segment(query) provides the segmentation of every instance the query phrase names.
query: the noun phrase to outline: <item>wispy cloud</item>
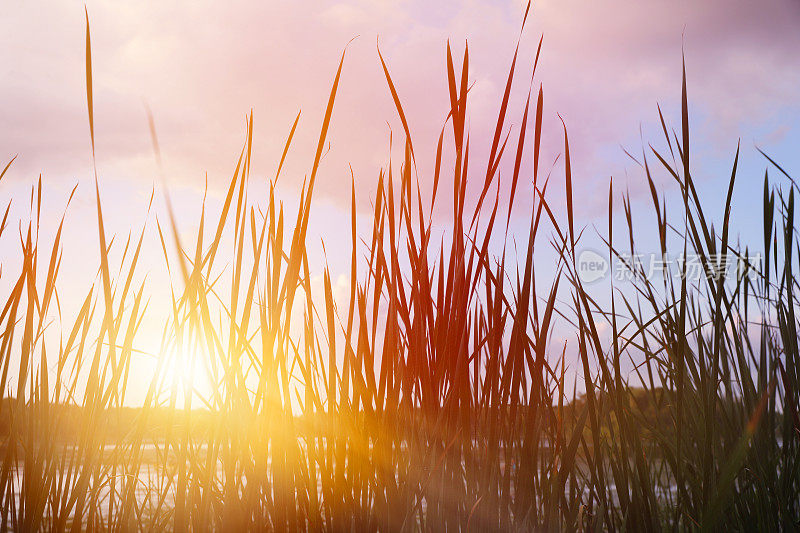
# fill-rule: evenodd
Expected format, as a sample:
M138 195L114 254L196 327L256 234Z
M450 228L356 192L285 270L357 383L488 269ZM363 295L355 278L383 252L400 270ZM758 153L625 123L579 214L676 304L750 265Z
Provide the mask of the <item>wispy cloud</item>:
M374 48L378 39L416 135L422 170L430 169L434 145L448 108L444 61L447 38L457 52L468 38L472 81L470 130L477 155L488 145L524 7L520 2L375 3L355 1L301 5L291 2L164 2L152 5L89 2L93 30L98 157L104 174L119 180L138 180L149 190L154 172L143 102L147 102L154 112L168 172L175 181L201 187L207 170L212 189L225 181L242 140L244 115L253 107L256 119L254 169L265 176L273 172L295 114L303 110L294 150L287 161L287 182L299 184L306 172L338 56L351 37L360 36L349 49L318 194L335 202L345 199L351 163L360 182L371 183L388 155L389 125L401 132ZM680 75L681 48L684 38L694 115L699 124L701 150L728 149L732 138L758 136L766 141L785 131L800 109L798 60L800 9L791 1L752 2L570 1L537 1L522 44L512 115L521 112L535 47L542 32L545 38L538 79L545 87L547 147L550 159L562 148L556 111L566 119L572 140L577 179L588 182L623 171L625 162L618 144L636 143L640 121L655 123L655 102L661 101L666 111L676 110ZM82 4L64 1L43 12L34 4L18 3L8 6L0 26L0 46L4 51L0 89L0 145L6 154L21 153L13 175L22 180L39 173L76 178L87 175L90 163L83 91Z

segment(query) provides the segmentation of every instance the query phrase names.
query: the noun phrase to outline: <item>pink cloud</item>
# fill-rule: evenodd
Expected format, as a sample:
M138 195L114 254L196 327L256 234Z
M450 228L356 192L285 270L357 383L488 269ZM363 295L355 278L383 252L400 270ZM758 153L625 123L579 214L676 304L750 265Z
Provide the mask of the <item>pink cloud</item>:
M330 136L331 145L318 192L340 202L351 163L360 182L371 183L388 155L388 120L397 134L400 130L377 57L375 43L378 36L414 131L423 170L430 170L433 148L448 107L444 60L445 41L450 38L456 55L469 39L472 81L470 130L476 155L486 154L522 14L521 3L456 2L432 8L421 2L382 4L352 1L316 5L194 2L144 4L88 3L92 23L98 157L102 173L142 181L149 189L155 172L142 102L146 101L154 111L168 172L178 183L201 184L206 170L214 188L224 183L242 140L244 115L253 107L256 119L256 170L267 176L273 172L289 127L298 110L303 110L295 148L287 162L287 180L297 185L308 170L330 84L343 46L354 36L360 36L349 48ZM679 86L681 34L685 31L691 94L711 130L742 131L788 107L797 111L798 49L800 38L795 30L800 14L794 3L706 2L537 2L522 45L508 125L519 119L538 34L546 35L538 80L545 84L547 147L552 156L562 147L555 111L565 117L572 137L577 170L587 179L621 171L605 154L612 147L636 138L640 120L653 122L657 100L675 108ZM0 94L0 143L9 154L19 152L18 173L85 176L90 168L83 74L83 16L81 4L66 2L41 15L35 5L15 4L0 25L5 56ZM712 131L703 133L716 142Z

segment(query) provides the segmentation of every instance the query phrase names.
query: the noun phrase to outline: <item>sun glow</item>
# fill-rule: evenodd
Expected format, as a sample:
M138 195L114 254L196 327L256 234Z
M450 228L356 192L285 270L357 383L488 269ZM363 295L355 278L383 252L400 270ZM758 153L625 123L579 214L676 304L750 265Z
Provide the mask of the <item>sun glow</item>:
M195 342L190 341L178 342L173 341L161 354L161 358L156 372L157 394L159 402L167 402L179 408L185 407L192 408L208 407L213 403L214 389L211 384L215 382L204 350Z

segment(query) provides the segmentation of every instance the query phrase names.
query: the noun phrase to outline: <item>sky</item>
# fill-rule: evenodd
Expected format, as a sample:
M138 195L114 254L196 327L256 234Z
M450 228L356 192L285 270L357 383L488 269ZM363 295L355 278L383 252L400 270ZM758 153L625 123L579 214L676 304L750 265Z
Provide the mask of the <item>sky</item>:
M800 1L542 0L534 3L522 37L519 32L525 7L523 1L401 2L167 1L156 2L86 2L91 25L97 169L109 233L125 236L145 223L151 192L156 189L155 211L164 214L159 176L148 127L147 108L152 112L162 154L164 173L183 232L195 229L206 182L210 203L221 202L244 139L246 117L252 110L254 121L252 180L265 185L274 175L292 122L300 111L298 129L281 178L279 193L291 206L310 168L328 95L343 49L347 50L328 140L330 144L318 176L308 241L325 240L334 280L346 276L350 250L348 227L352 167L361 212L367 217L379 169L402 158L402 131L377 53L379 45L407 114L414 141L422 187L430 186L436 143L449 108L445 56L448 39L458 62L468 42L470 62L469 128L477 175L485 165L510 64L519 37L520 48L506 128L516 138L539 39L543 36L542 51L533 84L544 92L543 159L546 170L565 145L559 114L568 129L579 224L604 225L609 176L633 198L634 217L651 215L649 193L640 168L622 149L638 155L647 142L664 148L656 103L671 127L679 128L682 51L686 59L694 173L701 197L720 213L737 142L741 140L740 175L734 197L735 230L744 240L759 243L760 201L766 160L754 149L758 145L791 172L800 165L800 31ZM96 240L92 156L86 108L84 3L69 1L48 3L13 0L5 2L0 23L0 164L18 156L0 185L0 204L12 199L11 227L28 218L30 188L40 176L45 186L43 233L54 232L72 187L79 185L66 217L61 299L81 303L96 272ZM3 268L0 285L7 287L19 258L19 237L14 230L0 238ZM155 287L164 261L155 236L142 259ZM517 195L522 198L513 226L526 230L532 188L529 177ZM660 187L673 196L677 188L663 172L656 175ZM310 252L320 275L323 266L319 245ZM531 153L526 154L522 175L530 176ZM564 191L555 186L550 193L556 206ZM562 159L552 171L563 176Z

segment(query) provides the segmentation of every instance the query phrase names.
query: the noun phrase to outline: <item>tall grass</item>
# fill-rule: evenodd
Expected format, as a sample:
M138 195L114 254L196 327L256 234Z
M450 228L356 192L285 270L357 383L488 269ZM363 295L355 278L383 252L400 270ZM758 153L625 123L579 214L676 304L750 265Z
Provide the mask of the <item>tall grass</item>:
M794 202L795 183L769 159L783 186L764 180L764 242L742 249L729 233L732 193L737 176L737 150L721 222L709 220L692 178L685 72L680 129L674 132L661 117L666 150L644 149L640 162L651 190L661 253L697 254L707 274L698 281L668 270L655 280L638 265L627 289L614 286L607 304L580 280L577 260L583 230L576 226L568 137L564 127L565 176L566 211L547 202L548 178L538 171L544 97L527 98L517 139L503 137L517 58L514 54L478 199L466 191L476 175L467 128L469 55L465 49L459 70L449 45L445 56L451 109L439 139L433 176L419 176L409 127L387 64L379 57L405 134L404 163L379 174L371 227L357 227L353 184L349 297L335 300L329 270L325 270L322 294L313 293L306 244L314 190L345 59L343 55L332 86L314 158L295 213L287 213L275 194L275 176L264 204L252 204L246 193L252 152L252 118L217 220L203 214L193 243L181 238L171 206L164 226L156 222L167 265L177 278L157 367L140 411L124 408L141 319L148 312L146 286L135 282L145 230L125 242L120 265L112 265L107 236L97 175L97 228L100 250L99 276L72 322L53 309L60 264L63 220L51 244L38 241L41 181L33 196L35 216L21 234L22 266L0 312L0 390L10 390L9 370L19 368L13 398L0 403L3 436L0 499L3 530L162 529L598 530L716 529L794 530L800 525L799 387ZM636 252L630 197L621 195L627 225L614 227L620 197L610 184L605 254L612 262ZM493 236L509 237L511 213L520 178L534 183L528 235L515 235L522 252L490 247ZM169 369L178 353L170 347L189 347L213 390L205 396ZM663 167L681 189L682 204L668 208L651 175L651 165ZM558 258L550 281L534 276L536 246L555 247ZM720 253L742 260L749 276L716 276ZM500 193L498 167L504 157L515 161L509 196ZM87 16L87 103L94 151L91 61ZM568 352L576 355L584 394L567 382ZM550 340L558 319L572 327L568 346ZM57 345L44 341L52 313L60 315ZM449 202L449 221L433 223L435 202ZM533 176L522 175L521 159L533 154ZM453 143L452 166L442 156L444 142ZM756 248L765 261L746 262ZM282 155L289 151L296 121Z

